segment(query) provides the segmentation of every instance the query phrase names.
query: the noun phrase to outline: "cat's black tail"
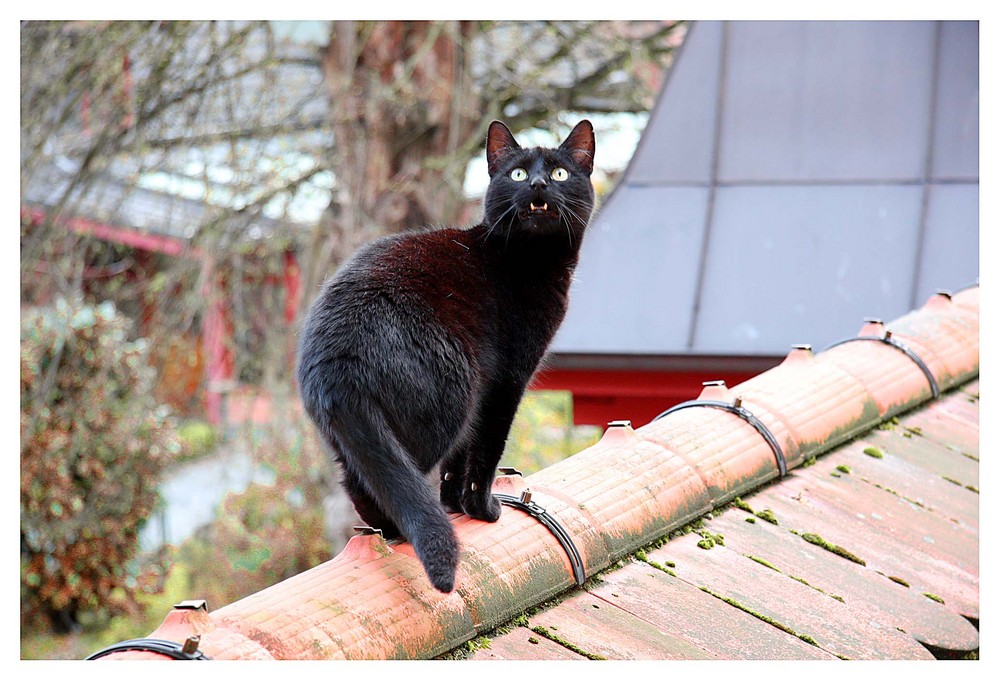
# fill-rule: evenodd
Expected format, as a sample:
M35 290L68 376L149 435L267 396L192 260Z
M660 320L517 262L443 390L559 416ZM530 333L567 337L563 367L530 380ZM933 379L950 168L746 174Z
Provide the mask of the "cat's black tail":
M460 548L452 524L436 494L393 433L379 410L371 404L346 410L343 404L325 413L314 415L314 420L323 436L338 453L345 472L345 484L360 515L370 523L366 515L386 516L411 544L433 586L441 592L448 593L453 590Z

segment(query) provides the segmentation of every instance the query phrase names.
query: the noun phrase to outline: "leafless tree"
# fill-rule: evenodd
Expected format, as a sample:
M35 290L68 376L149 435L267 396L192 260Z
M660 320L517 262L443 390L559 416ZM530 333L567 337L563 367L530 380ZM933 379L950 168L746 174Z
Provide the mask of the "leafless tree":
M22 25L22 203L43 202L47 208L43 222L22 229L22 281L29 296L45 290L72 296L82 289L84 277L112 279L132 263L81 232L65 229L64 220L73 215L179 236L190 250L209 253L213 265L244 271L274 268L274 255L289 246L301 252L305 275L298 310L306 307L318 282L358 245L379 234L427 224L453 224L465 217L464 179L469 160L481 152L483 129L491 118L503 118L515 129L565 125L565 112L647 111L659 78L680 35L677 22L342 22L330 22L326 44L311 45L280 37L272 23L104 22L29 22ZM175 324L191 324L204 304L205 262L187 260L157 271L178 274L158 281L159 303L176 308ZM326 196L330 209L307 225L295 210L308 196ZM147 226L133 224L140 189L151 197L145 210L176 211L176 215L151 215ZM178 195L201 209L183 212ZM131 282L140 288L148 284L140 275Z
M21 278L23 303L42 302L54 296L112 298L139 322L138 332L151 338L165 372L183 366L182 379L190 383L199 366L178 364L191 357L211 309L227 308L231 327L220 331L233 343L237 379L288 392L290 353L299 318L326 276L359 245L381 234L429 224L461 224L475 219L463 187L470 160L481 154L485 125L502 117L515 131L538 126L560 134L583 113L646 111L684 27L676 22L336 22L321 23L319 39L301 40L302 25L267 22L24 22L21 27ZM100 237L98 225L113 225L161 239L153 249ZM292 253L302 284L288 289L281 283Z
M647 112L684 26L677 22L327 22L310 41L299 36L310 25L273 22L26 22L21 25L21 304L43 303L55 297L112 299L132 317L158 354L160 371L203 380L197 351L203 335L221 333L231 340L236 378L291 396L291 352L299 319L323 280L359 245L379 235L428 224L464 224L473 219L464 189L468 163L481 154L486 126L492 118L503 118L515 132L539 126L561 134L584 113ZM284 286L291 256L300 275L298 288ZM225 309L230 328L210 327L211 312Z

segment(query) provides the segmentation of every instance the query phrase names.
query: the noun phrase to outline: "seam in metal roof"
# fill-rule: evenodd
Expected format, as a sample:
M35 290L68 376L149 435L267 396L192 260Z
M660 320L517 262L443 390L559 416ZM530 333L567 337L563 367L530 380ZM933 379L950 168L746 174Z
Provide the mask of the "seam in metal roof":
M806 347L793 350L780 365L730 389L709 385L705 399L738 400L774 434L790 472L779 482L775 451L754 427L734 414L713 409L683 409L639 428L612 426L598 444L528 477L500 476L494 490L515 495L526 487L572 537L590 580L576 588L568 555L545 527L523 512L508 508L494 525L455 515L455 526L463 551L455 593L444 595L432 589L408 543L388 544L376 535L353 537L343 552L330 561L216 611L186 607L173 610L151 637L181 642L198 635L201 652L214 659L352 659L433 658L475 639L484 645L473 658L774 659L919 659L978 651L979 583L978 455L979 289L971 288L953 295L942 294L883 327L922 358L943 394L935 400L927 376L909 356L884 343L849 342L816 354ZM160 657L148 652L119 652L102 659Z
M979 25L974 21L694 21L666 78L628 168L589 226L571 292L573 303L552 345L555 353L667 355L779 355L799 336L823 345L835 340L852 321L875 310L888 319L903 314L940 287L956 288L976 277L979 248Z

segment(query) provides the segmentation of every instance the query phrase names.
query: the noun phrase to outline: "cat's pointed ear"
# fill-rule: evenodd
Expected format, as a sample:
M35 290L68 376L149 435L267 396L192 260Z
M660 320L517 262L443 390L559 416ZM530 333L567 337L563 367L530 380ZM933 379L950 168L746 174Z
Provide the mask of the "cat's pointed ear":
M592 173L595 147L595 139L592 125L589 120L584 119L579 122L570 133L564 142L560 145L560 149L568 152L579 167L588 174Z
M500 163L505 155L513 151L521 148L506 125L495 119L490 125L488 131L486 153L487 151L488 172L491 177L497 172Z

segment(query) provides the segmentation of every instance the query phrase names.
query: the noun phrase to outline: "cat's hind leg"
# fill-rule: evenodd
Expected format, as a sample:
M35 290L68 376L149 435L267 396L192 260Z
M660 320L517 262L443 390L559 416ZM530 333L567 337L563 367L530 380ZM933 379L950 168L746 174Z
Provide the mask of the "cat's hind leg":
M359 515L370 512L374 522L390 521L412 545L431 583L440 591L447 593L453 590L459 555L459 546L451 521L422 473L388 426L378 409L354 408L348 413L338 411L334 428L343 447L341 455L345 470L345 482L355 501L360 500L364 508L358 508Z
M363 521L370 527L381 530L382 536L386 539L397 538L402 534L394 522L379 506L360 479L348 469L345 469L343 484L352 501L356 511Z

